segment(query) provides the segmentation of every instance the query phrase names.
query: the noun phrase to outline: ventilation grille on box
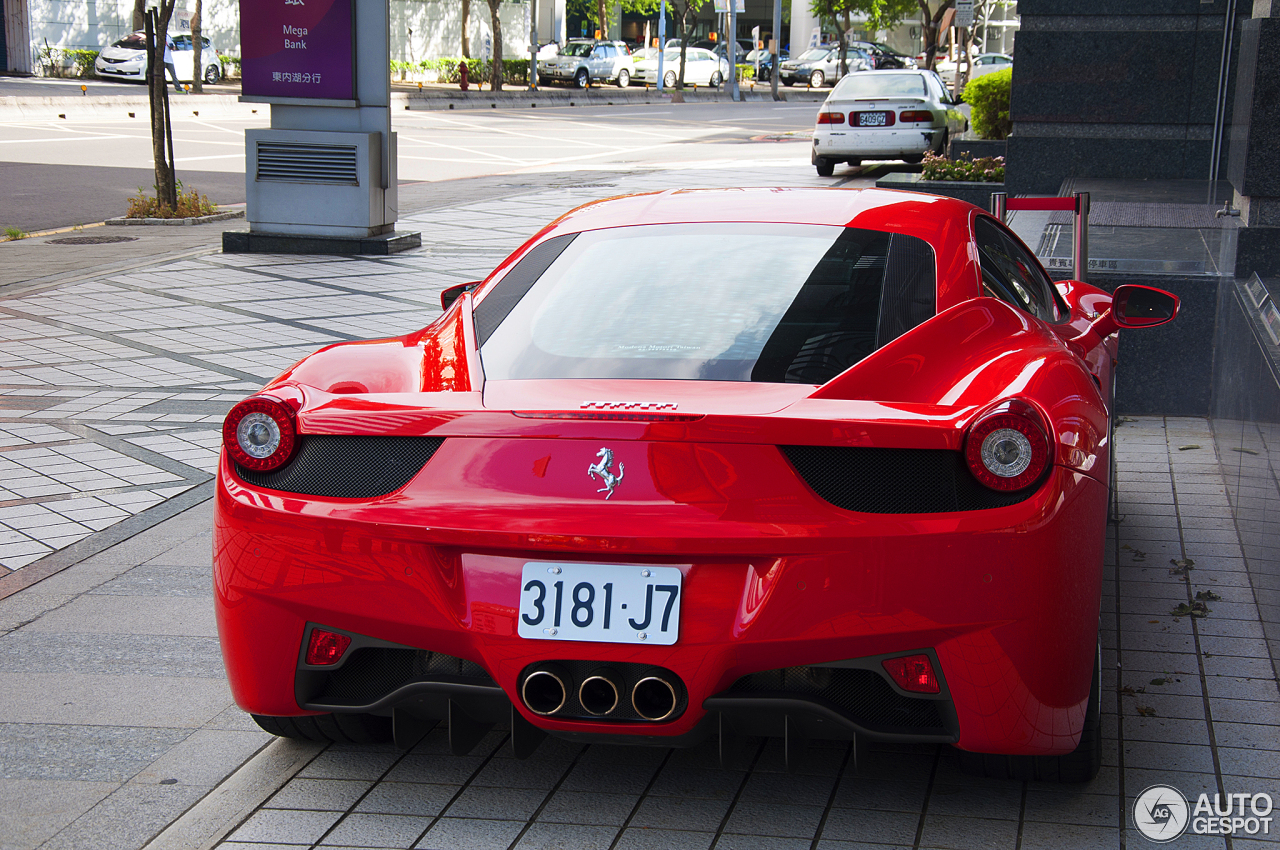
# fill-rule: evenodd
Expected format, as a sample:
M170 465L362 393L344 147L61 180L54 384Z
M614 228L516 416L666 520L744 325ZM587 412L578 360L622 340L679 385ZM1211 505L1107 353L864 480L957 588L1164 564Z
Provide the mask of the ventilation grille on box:
M268 181L359 185L357 167L357 148L353 145L330 145L307 143L257 141L257 181Z

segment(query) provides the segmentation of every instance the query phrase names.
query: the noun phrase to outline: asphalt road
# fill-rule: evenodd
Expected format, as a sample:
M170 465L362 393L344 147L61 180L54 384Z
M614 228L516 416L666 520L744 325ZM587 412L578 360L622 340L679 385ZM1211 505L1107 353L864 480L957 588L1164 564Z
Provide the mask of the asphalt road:
M593 107L562 107L515 110L408 111L392 114L399 139L399 180L416 184L501 175L545 175L581 172L704 167L808 166L810 134L818 103L662 103ZM13 226L29 232L92 223L124 213L128 196L153 184L150 131L144 111L131 118L120 116L0 122L0 229ZM174 141L179 179L222 205L244 202L244 133L247 128L268 126L268 112L243 103L211 117L208 101L193 97L174 100ZM412 210L420 192L405 192L404 213ZM842 170L835 181L850 176Z

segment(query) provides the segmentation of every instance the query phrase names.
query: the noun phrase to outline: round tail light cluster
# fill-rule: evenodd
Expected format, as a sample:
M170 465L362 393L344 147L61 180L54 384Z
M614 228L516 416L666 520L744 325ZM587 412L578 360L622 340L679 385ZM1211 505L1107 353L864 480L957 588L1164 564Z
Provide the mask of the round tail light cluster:
M292 456L297 442L296 429L293 412L286 404L268 396L255 396L241 402L234 407L225 419L223 427L223 442L227 452L236 464L248 469L262 472L274 470L284 465Z
M1040 416L1028 403L1015 400L1002 404L983 415L971 427L965 440L965 456L969 469L978 481L990 489L1005 492L1017 491L1030 486L1038 480L1050 463L1050 444Z

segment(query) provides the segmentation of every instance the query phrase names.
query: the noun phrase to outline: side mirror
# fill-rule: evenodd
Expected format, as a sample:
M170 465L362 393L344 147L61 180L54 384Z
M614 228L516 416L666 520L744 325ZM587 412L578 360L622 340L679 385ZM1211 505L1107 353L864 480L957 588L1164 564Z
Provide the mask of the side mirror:
M1121 328L1142 328L1158 326L1170 322L1176 317L1180 303L1178 298L1170 293L1156 288L1140 285L1128 284L1117 287L1113 294L1111 311L1114 324Z
M451 305L462 295L473 290L480 285L481 281L473 281L452 286L447 288L441 292L440 299L443 310L448 310Z

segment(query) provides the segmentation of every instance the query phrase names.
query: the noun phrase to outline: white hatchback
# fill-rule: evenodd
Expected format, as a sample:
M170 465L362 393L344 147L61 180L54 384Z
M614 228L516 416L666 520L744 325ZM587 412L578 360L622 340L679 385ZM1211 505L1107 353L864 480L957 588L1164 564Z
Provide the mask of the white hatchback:
M146 46L145 33L140 31L123 38L101 51L95 62L95 71L99 78L144 81L146 73ZM189 82L194 81L194 49L191 35L174 35L173 59L177 76L180 81ZM210 84L218 83L223 75L222 58L211 45L208 38L202 38L202 49L203 81Z
M935 73L921 70L884 70L850 74L839 82L820 107L815 126L811 159L819 176L831 176L837 162L860 165L863 159L897 159L912 163L921 162L926 151L945 152L949 137L967 128L967 121Z
M718 57L710 51L690 46L686 48L684 81L688 85L700 85L719 86L729 73L729 67L726 59ZM640 83L656 85L658 76L657 48L647 48L641 59L635 63L635 80ZM668 47L663 56L663 88L674 89L679 78L680 62L680 49Z

